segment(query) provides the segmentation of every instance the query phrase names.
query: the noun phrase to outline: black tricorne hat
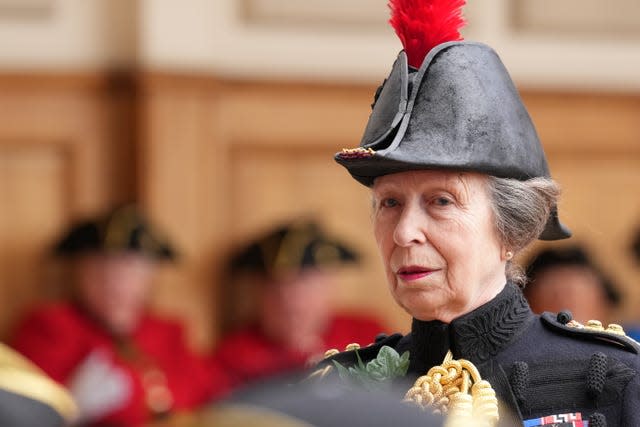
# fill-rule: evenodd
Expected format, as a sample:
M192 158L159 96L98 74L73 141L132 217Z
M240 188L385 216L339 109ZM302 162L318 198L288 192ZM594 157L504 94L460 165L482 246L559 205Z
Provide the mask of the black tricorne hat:
M359 147L338 152L334 158L358 181L367 186L372 186L375 178L383 175L412 170L443 169L478 172L498 177L525 180L536 177L550 177L549 168L534 125L505 67L493 49L481 43L459 41L459 33L434 46L427 46L422 54L407 51L407 37L420 37L422 34L405 34L406 28L396 26L407 11L396 11L400 7L421 8L414 3L409 6L401 5L415 0L392 0L391 6L396 15L391 20L405 43L405 50L398 55L389 76L378 90L371 114ZM540 239L553 240L570 237L570 231L560 223L555 206ZM450 22L453 15L462 26L459 10L449 11L443 22ZM431 8L436 1L426 2ZM438 25L426 25L428 30Z
M283 273L301 270L307 268L316 267L320 268L348 263L357 261L358 256L352 249L325 234L318 224L312 221L295 221L275 227L241 249L231 258L230 267L231 272L251 272L273 277Z
M605 292L608 301L613 305L619 304L621 297L620 293L612 281L594 262L584 249L576 244L571 246L562 248L549 248L541 251L533 257L526 268L526 272L529 282L525 290L525 295L528 289L535 287L535 278L545 271L557 267L583 267L592 271L597 277Z
M108 253L133 252L140 253L152 259L160 259L173 260L176 256L174 249L156 230L152 228L147 220L134 205L125 205L98 217L76 223L70 229L55 246L54 251L57 255L70 256L91 252Z

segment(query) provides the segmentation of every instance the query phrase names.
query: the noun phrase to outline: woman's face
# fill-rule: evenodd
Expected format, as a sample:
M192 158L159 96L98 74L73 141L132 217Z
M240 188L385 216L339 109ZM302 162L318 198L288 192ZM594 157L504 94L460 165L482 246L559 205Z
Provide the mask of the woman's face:
M77 260L76 271L80 298L86 309L102 322L111 332L121 335L127 335L134 331L138 324L140 318L144 312L149 295L153 270L153 263L144 256L132 253L109 255L101 254L85 255Z
M491 203L487 189L487 177L481 174L434 170L401 172L377 178L373 187L374 209L374 232L384 264L391 292L397 303L417 320L439 320L447 323L489 301L501 291L505 284L506 251L502 246L495 230Z

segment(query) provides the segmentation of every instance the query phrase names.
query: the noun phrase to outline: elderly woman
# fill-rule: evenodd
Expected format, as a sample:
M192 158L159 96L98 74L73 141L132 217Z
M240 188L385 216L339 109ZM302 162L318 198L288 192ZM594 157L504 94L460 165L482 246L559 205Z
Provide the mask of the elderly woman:
M569 313L533 315L521 292L522 276L511 262L516 254L537 238L553 240L571 236L557 218L558 187L550 177L545 157L532 122L507 72L496 53L486 45L459 41L460 7L463 2L391 0L392 22L405 47L379 91L360 147L339 152L335 158L358 181L372 189L374 231L392 296L413 318L411 334L390 336L369 347L331 355L318 372L326 373L335 366L341 375L369 385L399 376L417 380L405 397L420 404L432 404L442 411L497 421L503 425L538 426L549 425L640 426L639 346L616 325L603 326L595 322L585 326L571 320Z

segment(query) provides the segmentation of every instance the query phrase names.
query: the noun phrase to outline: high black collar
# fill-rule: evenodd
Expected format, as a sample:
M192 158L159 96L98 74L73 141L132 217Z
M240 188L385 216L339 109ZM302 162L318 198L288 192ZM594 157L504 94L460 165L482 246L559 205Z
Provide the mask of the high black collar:
M448 324L438 321L422 321L414 319L412 325L410 349L410 371L421 374L425 373L433 366L441 364L448 350L452 351L454 358L463 358L477 364L484 362L499 352L517 337L524 329L533 315L524 297L518 287L509 283L505 287L494 299L472 311L454 320Z

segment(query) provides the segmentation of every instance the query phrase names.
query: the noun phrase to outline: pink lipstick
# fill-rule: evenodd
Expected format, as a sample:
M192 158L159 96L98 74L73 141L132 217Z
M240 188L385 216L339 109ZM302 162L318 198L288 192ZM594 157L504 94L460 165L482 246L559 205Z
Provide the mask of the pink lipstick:
M425 267L417 266L404 266L397 270L397 275L404 281L413 281L418 280L427 276L438 270L433 270Z

